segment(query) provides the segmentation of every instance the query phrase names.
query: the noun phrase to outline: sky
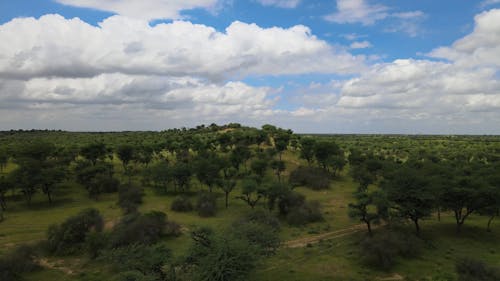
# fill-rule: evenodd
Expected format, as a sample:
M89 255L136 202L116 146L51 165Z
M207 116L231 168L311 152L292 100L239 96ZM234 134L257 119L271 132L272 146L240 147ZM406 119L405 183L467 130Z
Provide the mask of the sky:
M257 127L269 123L301 133L389 133L412 134L500 134L500 0L202 0L0 0L0 130L21 129L55 129L82 131L160 130L215 123L220 124L234 122Z

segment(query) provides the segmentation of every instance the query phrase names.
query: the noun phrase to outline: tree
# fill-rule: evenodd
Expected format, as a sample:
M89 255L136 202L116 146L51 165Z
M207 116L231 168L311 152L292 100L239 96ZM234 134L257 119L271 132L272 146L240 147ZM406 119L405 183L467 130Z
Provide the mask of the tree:
M52 195L57 184L61 182L66 176L66 172L64 168L60 166L52 166L54 167L49 167L42 169L39 177L40 181L39 183L41 187L43 193L47 195L48 200L51 205L52 203Z
M129 181L129 186L131 183L131 179L132 173L131 168L129 165L129 163L135 160L135 156L136 152L135 151L135 147L132 146L127 144L126 144L118 146L117 151L116 151L119 158L122 162L125 173L128 175Z
M286 170L285 162L281 160L275 160L271 161L271 168L274 170L279 182L281 182L281 173Z
M76 172L76 181L82 185L86 188L90 198L97 200L100 194L106 190L115 190L118 188L119 182L113 178L113 167L110 163L103 162L93 165L89 162L85 161L81 161L77 163Z
M181 190L185 191L185 190L189 189L189 184L192 172L191 168L190 167L187 163L181 162L176 162L172 168L172 176L177 190Z
M9 158L9 156L6 150L4 149L0 149L0 172L3 172L5 168L7 165Z
M305 137L300 140L300 149L301 149L300 153L300 157L306 160L309 165L311 165L314 159L315 151L314 149L316 144L316 140L310 137Z
M320 165L323 169L328 170L328 166L332 163L331 159L335 156L339 156L342 154L340 149L338 145L334 142L330 141L318 141L314 146L314 154L316 159Z
M372 224L377 223L383 218L387 217L387 203L384 196L381 192L369 192L368 189L364 189L360 188L357 192L354 193L355 203L349 203L349 217L358 219L366 224L369 236L373 236L372 231Z
M3 176L1 176L0 179L0 209L3 211L5 211L7 207L6 200L5 196L8 190L12 189L13 185L12 181L11 183L11 178Z
M96 165L97 161L99 160L103 160L106 156L108 152L108 151L105 144L103 143L93 143L85 146L81 148L80 153L83 157L90 161L91 161L92 165Z
M236 186L236 176L238 171L234 168L229 165L230 164L226 162L222 170L223 172L223 176L217 182L218 185L220 189L224 192L225 196L225 207L228 208L228 202L229 194L233 191Z
M246 163L247 160L251 158L251 153L250 149L246 146L242 145L238 145L235 149L231 151L229 158L231 163L235 169L239 170L239 168L242 163ZM245 171L246 169L246 164L245 166Z
M282 153L287 149L291 136L291 132L289 131L279 130L274 136L274 144L275 148L278 153L280 162L282 159Z
M253 160L251 164L251 168L252 172L258 176L258 180L260 183L265 175L265 174L268 164L268 163L265 159L259 158L254 160Z
M262 190L259 190L257 181L255 179L251 178L247 178L242 181L242 195L237 197L237 198L242 200L245 202L253 209L262 197Z
M462 226L467 218L473 213L480 210L484 205L484 198L486 190L482 181L476 178L476 179L466 176L462 176L455 180L454 185L443 192L441 201L442 201L444 208L453 211L456 223L456 229L457 233L460 232Z
M402 166L390 177L385 180L382 184L383 189L386 191L388 199L391 203L391 207L395 210L400 217L408 219L414 223L417 235L420 233L419 221L431 215L431 213L434 206L435 196L433 191L425 177L417 170L413 168Z
M220 180L221 160L218 156L211 154L207 155L201 155L196 161L194 167L195 167L195 171L196 176L201 183L206 184L211 193L214 185Z
M168 189L168 184L173 180L172 170L167 161L162 160L148 167L144 172L144 177L147 182L152 181L155 188L163 188L165 193Z

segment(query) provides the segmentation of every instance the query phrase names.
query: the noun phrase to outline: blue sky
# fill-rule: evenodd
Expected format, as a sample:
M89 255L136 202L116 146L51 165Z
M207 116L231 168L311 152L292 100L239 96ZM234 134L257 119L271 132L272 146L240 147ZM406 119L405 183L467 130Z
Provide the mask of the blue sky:
M47 128L77 130L144 130L236 121L255 126L270 122L302 132L347 133L445 133L500 134L500 91L498 53L500 49L500 0L470 1L442 0L399 1L367 0L308 1L302 0L188 0L154 0L148 1L126 0L105 1L91 0L0 0L0 9L0 71L0 115L5 121L0 129L25 128Z

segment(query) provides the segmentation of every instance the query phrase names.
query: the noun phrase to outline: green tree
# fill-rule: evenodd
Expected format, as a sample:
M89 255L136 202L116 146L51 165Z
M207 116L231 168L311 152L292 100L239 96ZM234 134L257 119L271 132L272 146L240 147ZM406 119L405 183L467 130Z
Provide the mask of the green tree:
M253 209L262 197L263 193L263 191L259 189L259 186L256 180L252 178L247 178L242 181L241 187L242 189L242 195L237 197L237 198L242 200L245 202Z
M300 157L306 160L309 165L311 165L314 159L315 151L314 149L316 144L316 140L310 137L305 137L300 140Z
M417 235L420 233L420 228L419 221L430 216L431 213L435 204L435 195L426 178L417 170L406 166L402 166L390 177L385 180L382 185L387 194L388 200L392 203L391 206L400 217L408 219L414 223Z
M98 160L103 160L106 156L108 152L108 151L105 144L103 143L91 143L81 148L80 153L83 157L90 161L95 166Z

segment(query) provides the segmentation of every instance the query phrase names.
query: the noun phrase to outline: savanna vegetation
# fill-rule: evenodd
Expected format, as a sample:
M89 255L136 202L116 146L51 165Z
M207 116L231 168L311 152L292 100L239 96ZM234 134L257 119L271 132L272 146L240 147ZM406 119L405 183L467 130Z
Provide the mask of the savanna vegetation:
M257 129L234 124L213 125L156 132L125 132L105 133L46 131L0 131L0 280L80 280L155 281L178 280L451 280L500 280L500 226L494 221L500 214L500 136L301 135L270 125Z

